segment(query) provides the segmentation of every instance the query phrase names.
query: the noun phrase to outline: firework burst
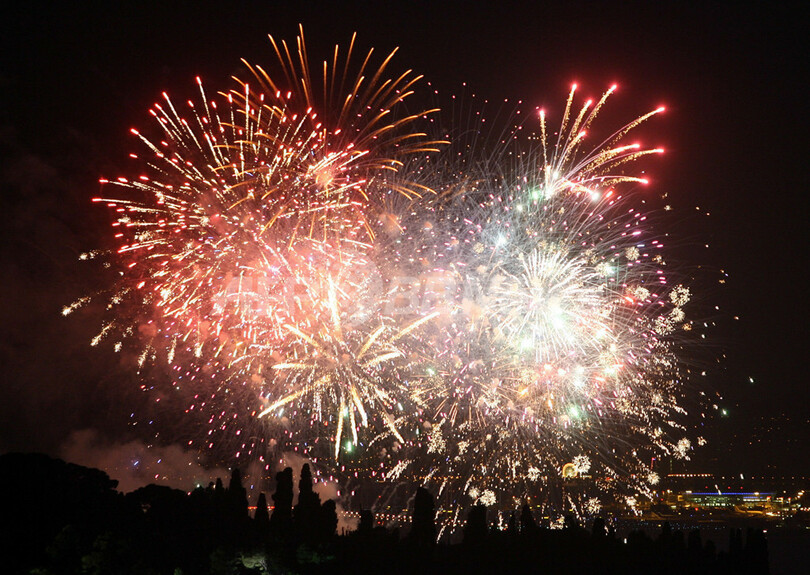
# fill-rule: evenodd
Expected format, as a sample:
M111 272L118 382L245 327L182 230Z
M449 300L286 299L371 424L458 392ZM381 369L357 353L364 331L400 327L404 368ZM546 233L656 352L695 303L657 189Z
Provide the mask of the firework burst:
M635 189L647 182L628 170L642 157L662 152L627 140L632 130L663 109L640 116L602 140L588 138L597 117L615 88L577 107L575 86L569 94L559 129L550 133L544 113L494 134L496 148L461 137L440 156L430 156L446 138L430 138L419 126L431 109L408 115L402 109L419 76L389 74L392 52L375 69L372 50L357 59L354 38L313 73L302 32L294 46L272 40L278 75L246 62L249 79L233 90L209 99L198 79L199 99L177 108L167 95L151 111L160 133L148 137L133 129L145 148L139 176L107 181L122 193L96 199L113 210L120 281L108 303L111 318L92 343L116 337L116 348L137 345L141 368L165 358L182 395L194 390L185 412L202 412L209 428L204 444L212 449L214 436L256 425L253 444L237 439L237 454L274 433L305 454L348 465L342 454L360 445L392 480L409 475L438 486L442 504L457 509L474 501L509 506L528 498L556 493L587 511L601 508L604 493L646 493L658 478L646 463L653 453L687 458L691 447L681 428L682 371L677 339L691 325L684 312L691 291L667 279L662 252L646 214L634 206ZM597 493L572 482L587 477Z
M689 456L682 446L681 365L675 348L680 328L689 326L682 308L690 297L687 288L667 285L661 243L654 238L646 215L631 206L633 194L623 196L622 188L647 182L624 171L628 164L644 156L662 151L624 142L629 131L662 109L637 118L592 148L587 146L586 133L613 89L594 104L590 101L575 110L573 89L554 142L547 132L544 113L539 113L539 136L513 140L512 168L467 179L464 194L445 205L445 233L436 250L454 246L455 265L444 268L461 274L464 284L448 325L435 324L428 342L438 351L417 388L427 407L422 411L424 434L411 445L418 454L408 453L414 473L447 494L449 507L493 497L501 506L542 493L580 500L579 510L595 507L590 493L573 494L570 478L589 476L603 496L616 491L649 492L649 455L664 453L677 457Z
M409 72L390 75L392 52L375 68L373 50L357 59L354 36L344 56L337 46L320 77L311 74L302 32L295 51L271 38L280 72L276 80L263 67L247 65L252 82L238 80L238 88L210 99L198 78L199 99L177 107L167 95L150 110L160 132L149 137L133 129L146 153L131 155L143 171L135 177L101 181L104 186L117 186L122 193L94 199L113 211L115 239L119 246L113 258L120 270L120 280L107 304L110 317L92 343L115 337L115 350L137 349L140 369L164 360L185 384L205 376L216 389L194 394L190 407L222 402L227 405L207 423L229 419L235 391L250 386L254 402L260 397L310 397L301 390L289 391L288 384L306 379L288 366L301 364L300 354L314 352L312 370L322 373L333 350L340 366L346 353L355 355L358 381L380 380L369 373L397 355L392 349L377 353L387 333L366 329L381 287L374 284L373 243L392 195L412 203L432 190L407 178L402 167L409 157L436 149L437 144L414 126L433 110L403 115L403 103L420 79ZM348 386L345 393L317 396L358 407L361 421L368 420L362 401L372 401L361 386ZM372 406L380 406L385 394L380 385ZM66 315L84 303L84 299L64 309Z
M392 79L386 76L392 53L376 71L369 68L371 53L366 55L355 79L334 76L324 69L323 88L327 102L314 101L304 42L300 36L296 61L285 44L273 43L290 87L283 91L260 66L248 68L267 92L253 93L247 83L217 100L209 100L199 80L200 104L188 100L186 113L180 113L167 95L151 111L162 132L154 141L133 130L148 150L146 158L132 157L147 164L145 175L102 182L125 188L124 198L97 198L115 212L115 237L121 244L117 254L124 268L122 287L110 302L117 310L135 300L146 305L157 338L192 348L195 355L227 353L231 358L252 353L255 346L266 348L279 345L289 332L285 327L306 321L301 312L275 299L280 287L309 283L298 276L312 269L311 258L327 252L368 252L374 232L369 224L382 193L391 193L390 181L383 190L375 184L383 172L399 169L405 156L435 147L420 133L405 129L426 112L404 117L391 112L408 96L416 79L406 73ZM401 177L395 192L414 198L417 194ZM346 98L340 113L332 118L332 98ZM354 37L344 63L348 72ZM333 67L340 67L336 47ZM319 117L318 104L324 106L324 118ZM153 347L165 347L166 342L155 342Z

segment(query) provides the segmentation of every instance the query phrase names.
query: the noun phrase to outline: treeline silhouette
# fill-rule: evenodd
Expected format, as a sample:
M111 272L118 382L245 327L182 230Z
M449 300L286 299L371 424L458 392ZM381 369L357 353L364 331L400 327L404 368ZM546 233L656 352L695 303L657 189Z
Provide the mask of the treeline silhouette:
M337 535L338 518L335 500L322 501L314 489L310 466L302 466L295 506L293 469L287 468L277 474L271 514L264 493L259 494L253 518L249 513L247 495L238 469L233 470L227 487L220 481L190 493L153 484L124 495L115 490L117 483L104 472L36 454L8 454L0 456L2 526L0 572L43 575L82 574L197 574L334 573L453 574L457 573L618 574L768 574L767 542L762 531L749 529L745 537L739 529L730 530L728 551L717 552L713 542L703 541L698 529L685 534L666 525L655 539L637 530L620 539L599 517L586 529L568 516L563 530L540 528L527 504L511 516L505 529L491 527L486 507L478 504L469 511L459 543L437 543L436 509L431 492L417 487L412 502L412 523L406 534L377 525L372 511L362 510L357 530Z

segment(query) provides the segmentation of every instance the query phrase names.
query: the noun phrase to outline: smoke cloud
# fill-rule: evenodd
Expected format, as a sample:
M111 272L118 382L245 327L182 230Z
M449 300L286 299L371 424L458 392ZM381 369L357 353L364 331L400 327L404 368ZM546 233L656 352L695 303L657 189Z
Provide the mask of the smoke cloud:
M106 472L110 477L119 481L118 490L127 493L149 484L165 485L186 491L192 490L198 486L206 486L220 477L227 483L230 472L224 469L207 469L200 462L198 455L177 445L161 446L150 446L138 441L132 441L125 443L111 443L104 440L93 428L72 432L60 449L60 456L67 461L88 467L98 468Z

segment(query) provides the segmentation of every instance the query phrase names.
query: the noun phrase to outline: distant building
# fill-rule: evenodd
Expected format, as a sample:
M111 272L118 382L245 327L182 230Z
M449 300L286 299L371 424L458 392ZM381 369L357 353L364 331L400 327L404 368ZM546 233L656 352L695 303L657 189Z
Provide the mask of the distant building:
M666 504L675 509L690 509L716 510L720 509L729 510L745 513L763 513L777 509L774 493L768 492L723 492L719 491L709 492L697 492L686 491L682 492L669 493L666 498Z

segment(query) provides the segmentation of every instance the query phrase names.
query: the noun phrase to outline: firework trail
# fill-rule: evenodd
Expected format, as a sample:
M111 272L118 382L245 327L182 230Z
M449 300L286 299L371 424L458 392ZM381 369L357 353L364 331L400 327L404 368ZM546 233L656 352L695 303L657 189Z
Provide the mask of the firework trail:
M412 477L437 488L442 506L455 511L477 501L506 507L553 492L593 513L607 496L645 494L658 479L647 463L651 455L687 456L692 445L683 436L683 381L678 339L692 327L683 310L691 293L665 274L662 243L655 238L647 214L634 207L634 188L647 183L629 170L640 158L662 152L628 141L628 134L662 108L641 116L599 142L588 138L598 115L615 88L578 107L575 86L569 94L559 129L548 130L544 113L482 136L482 125L421 130L432 109L407 114L403 103L420 77L389 73L392 52L375 69L372 50L357 57L354 36L345 54L338 48L315 74L301 33L294 46L271 39L279 74L245 62L250 80L211 100L198 79L199 99L177 108L167 95L150 110L160 129L156 136L137 135L147 153L133 156L142 174L103 182L122 192L96 199L112 209L120 280L108 302L110 318L92 343L114 338L116 349L137 349L142 370L166 362L188 418L196 417L208 431L189 443L248 456L288 448L356 473L372 467L389 481ZM587 476L598 494L576 482ZM87 302L85 298L65 308L66 315ZM434 155L448 138L453 145Z
M370 347L358 355L374 357L374 368L398 354L378 354L374 344L384 339L367 321L373 313L374 274L365 273L371 267L376 227L383 221L388 196L402 196L409 203L432 191L399 174L407 157L435 150L438 144L413 127L433 110L402 114L403 104L419 78L408 72L389 75L392 53L375 69L371 50L357 61L353 38L344 57L337 46L321 77L311 75L303 35L297 39L297 50L271 39L282 80L275 80L261 67L247 65L257 88L238 80L239 88L209 99L200 80L198 102L188 101L181 109L166 94L150 111L160 130L150 138L133 129L147 152L131 155L144 172L133 178L103 179L102 184L118 186L123 193L93 200L108 205L116 220L113 222L121 279L108 304L110 318L92 343L115 337L115 350L139 348L139 366L166 361L184 384L205 376L217 391L196 394L191 403L217 404L217 396L231 395L249 382L254 400L263 393L275 398L295 381L305 386L301 372L273 365L289 365L320 337L348 350L351 341L366 341ZM220 397L224 410L207 423L216 427L215 421L229 420L233 399ZM65 308L66 315L84 302Z
M587 132L613 88L594 104L590 101L575 110L573 89L569 95L560 130L551 138L541 112L537 139L514 137L515 151L501 157L518 159L493 174L490 161L479 177L469 170L459 193L443 207L442 236L435 251L453 251L453 264L443 268L459 286L455 305L444 323L434 322L422 333L436 353L423 363L414 392L426 406L420 413L421 433L412 437L406 457L413 475L436 487L450 510L477 501L509 507L529 497L565 491L567 498L580 497L580 510L597 509L601 502L569 479L589 475L604 497L648 492L658 479L647 463L653 454L687 457L690 446L681 426L682 367L677 352L678 335L691 327L682 309L689 299L689 289L667 284L661 243L654 237L646 214L632 207L632 195L622 196L622 188L647 182L624 171L626 166L641 157L662 152L626 143L627 133L661 109L637 118L594 147L587 146Z

